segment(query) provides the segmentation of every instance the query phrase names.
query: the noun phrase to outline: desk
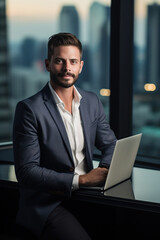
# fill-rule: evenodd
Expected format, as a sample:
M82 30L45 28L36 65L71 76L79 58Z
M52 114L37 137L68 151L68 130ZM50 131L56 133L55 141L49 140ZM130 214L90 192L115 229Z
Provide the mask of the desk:
M132 174L132 178L121 183L109 189L104 192L92 190L79 190L73 193L73 199L79 198L85 201L98 202L98 203L103 202L110 203L110 200L114 204L123 205L123 203L131 206L129 207L135 206L133 207L147 209L153 211L160 212L160 171L142 168L134 167ZM12 185L16 186L17 182L14 169L14 165L8 165L2 164L0 167L0 180L1 184L3 183Z
M147 236L152 236L153 233L159 234L157 231L159 223L160 215L160 171L134 167L133 169L132 178L121 183L116 186L111 188L104 192L93 190L80 189L80 190L74 192L72 196L70 201L69 206L78 216L84 220L84 213L86 213L86 219L85 223L92 222L93 218L96 228L105 228L110 224L118 227L120 226L128 224L133 227L134 225L134 233L136 228L139 235L139 231L143 237L146 230L147 230ZM14 165L4 165L0 165L0 187L4 186L5 188L14 189L18 192L18 188L14 171ZM146 229L146 225L148 223L149 229ZM12 195L11 199L14 197Z

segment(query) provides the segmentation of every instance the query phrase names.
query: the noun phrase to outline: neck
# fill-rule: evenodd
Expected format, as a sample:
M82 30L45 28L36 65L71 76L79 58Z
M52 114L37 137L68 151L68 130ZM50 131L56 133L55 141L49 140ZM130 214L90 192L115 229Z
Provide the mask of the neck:
M72 103L74 96L74 91L73 93L74 87L72 86L68 88L65 88L55 85L51 82L51 85L54 90L63 102L64 102L65 108L67 110L71 113L72 113Z

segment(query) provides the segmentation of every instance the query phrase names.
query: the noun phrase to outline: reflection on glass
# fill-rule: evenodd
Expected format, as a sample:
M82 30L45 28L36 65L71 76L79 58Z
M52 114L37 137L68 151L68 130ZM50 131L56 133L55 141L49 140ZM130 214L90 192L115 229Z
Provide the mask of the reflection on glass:
M151 202L160 203L160 189L159 185L160 179L160 171L156 170L147 169L139 168L134 168L132 176L132 184L133 190L135 197L136 200L139 200Z
M45 71L44 60L46 57L46 46L48 39L51 35L61 31L66 32L70 32L79 37L83 45L83 59L85 63L83 71L79 78L78 86L84 89L96 92L102 100L107 116L108 113L109 94L100 94L100 89L109 89L109 73L110 39L110 0L99 0L98 2L91 0L72 0L68 1L66 0L52 1L48 0L44 1L42 0L36 1L26 0L22 1L16 0L0 0L0 11L3 10L3 16L0 20L1 23L4 22L3 27L0 23L0 30L1 36L1 41L6 50L4 54L0 45L0 71L4 71L3 78L3 89L0 85L0 112L4 122L0 116L0 127L6 135L5 137L0 130L0 142L11 140L11 134L13 117L16 104L19 100L23 99L35 93L43 87L49 79L49 74ZM1 63L3 58L3 63Z
M0 180L10 181L13 182L17 182L17 179L16 178L14 165L8 165L10 164L4 165L6 164L1 164L0 167Z
M160 97L160 34L160 0L135 0L135 7L134 30L134 65L133 100L133 133L143 132L143 136L141 145L139 153L143 155L155 157L160 157L160 109L159 105Z
M131 179L129 179L121 183L116 186L109 189L104 192L104 195L107 196L115 197L120 198L130 199L134 200L135 198L132 186L132 182Z

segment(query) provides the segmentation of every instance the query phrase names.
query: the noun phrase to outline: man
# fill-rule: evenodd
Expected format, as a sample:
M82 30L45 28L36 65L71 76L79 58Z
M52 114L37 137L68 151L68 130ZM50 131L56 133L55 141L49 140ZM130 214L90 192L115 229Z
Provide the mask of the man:
M96 186L104 183L115 145L116 138L108 123L107 123L102 104L94 93L84 91L79 89L74 86L83 67L82 54L82 46L80 42L74 35L67 33L60 33L50 37L48 44L48 57L45 61L47 71L50 73L50 82L39 92L35 95L18 103L16 110L14 124L13 136L15 167L17 179L19 183L20 191L20 197L19 212L17 218L17 222L34 233L34 234L42 239L55 239L84 240L91 239L74 216L62 206L65 199L71 197L71 192L84 186ZM94 145L103 153L99 168L93 169L92 161Z

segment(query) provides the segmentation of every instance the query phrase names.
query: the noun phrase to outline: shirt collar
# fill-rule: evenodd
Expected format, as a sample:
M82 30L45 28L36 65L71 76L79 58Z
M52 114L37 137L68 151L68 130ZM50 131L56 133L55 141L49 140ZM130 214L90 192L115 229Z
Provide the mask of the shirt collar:
M53 97L57 105L59 104L63 104L64 105L63 101L61 99L52 87L50 81L49 82L49 87ZM74 100L75 102L80 104L80 102L82 98L81 94L80 94L75 86L74 87Z

